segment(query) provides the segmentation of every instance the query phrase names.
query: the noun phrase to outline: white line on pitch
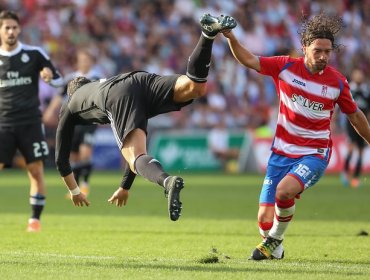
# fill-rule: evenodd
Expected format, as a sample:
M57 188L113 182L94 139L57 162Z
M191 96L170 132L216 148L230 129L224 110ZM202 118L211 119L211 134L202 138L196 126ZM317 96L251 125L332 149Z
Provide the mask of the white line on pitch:
M32 256L51 257L66 258L85 259L114 259L117 257L111 256L91 256L87 255L83 256L79 255L67 255L52 253L36 253L20 251L16 251L12 252L0 252L0 255L8 255L27 256Z

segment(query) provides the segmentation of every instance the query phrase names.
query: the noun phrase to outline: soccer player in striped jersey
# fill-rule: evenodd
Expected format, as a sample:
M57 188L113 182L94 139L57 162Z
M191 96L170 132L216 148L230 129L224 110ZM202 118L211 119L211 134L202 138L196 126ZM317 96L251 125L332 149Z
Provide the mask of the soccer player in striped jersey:
M48 148L45 138L41 119L40 102L38 94L39 77L52 86L58 87L63 84L63 79L51 62L47 54L39 47L23 44L18 40L21 30L19 18L16 13L9 11L1 11L0 16L0 144L0 170L10 163L18 148L26 161L26 168L30 183L30 202L32 210L32 215L28 222L27 231L35 232L40 230L40 215L44 208L46 191L45 186L43 161L48 155Z
M288 226L295 212L295 198L299 197L301 193L315 184L324 173L330 159L332 145L330 125L335 105L339 106L357 132L370 145L370 129L368 121L363 113L352 98L349 85L345 77L330 65L328 65L331 54L340 47L335 42L337 34L343 26L341 17L322 13L311 18L303 17L300 33L303 57L295 58L287 56L258 57L241 44L231 30L223 31L224 35L227 39L232 53L239 63L260 73L273 77L279 100L279 112L275 136L272 145L272 153L269 159L265 177L260 196L258 216L259 230L264 239L252 253L251 259L258 260L283 257L282 242Z

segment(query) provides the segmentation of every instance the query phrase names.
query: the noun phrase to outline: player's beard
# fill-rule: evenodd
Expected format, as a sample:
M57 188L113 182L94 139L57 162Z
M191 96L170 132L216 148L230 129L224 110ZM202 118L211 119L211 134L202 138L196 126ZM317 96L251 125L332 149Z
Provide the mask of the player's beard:
M13 37L9 37L6 41L6 43L8 46L12 46L12 47L16 45L18 41L18 38L14 36Z
M320 61L314 64L315 71L316 70L318 72L324 70L327 64L328 63L324 61Z

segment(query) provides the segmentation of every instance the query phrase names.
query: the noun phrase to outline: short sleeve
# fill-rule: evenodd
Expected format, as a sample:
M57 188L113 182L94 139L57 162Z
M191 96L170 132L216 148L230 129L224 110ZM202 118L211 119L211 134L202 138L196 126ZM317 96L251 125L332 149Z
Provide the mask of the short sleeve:
M357 105L352 96L349 85L346 79L342 78L344 79L340 79L341 87L341 92L337 100L337 103L341 111L345 114L351 114L356 112L358 108Z
M265 57L261 56L260 58L259 56L261 69L260 72L261 74L270 76L275 77L273 76L278 76L279 74L290 61L291 63L291 58L288 56L279 56Z

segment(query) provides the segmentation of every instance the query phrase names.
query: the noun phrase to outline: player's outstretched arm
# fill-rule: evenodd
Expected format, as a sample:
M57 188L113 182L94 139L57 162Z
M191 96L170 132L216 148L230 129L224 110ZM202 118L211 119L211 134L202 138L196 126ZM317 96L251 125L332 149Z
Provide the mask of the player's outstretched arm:
M357 110L355 113L347 115L348 118L352 125L360 136L370 145L370 128L369 123L365 115L361 110Z
M260 62L258 57L250 52L248 49L241 45L241 44L234 34L231 30L223 31L223 35L227 38L230 49L233 55L238 62L243 65L249 68L253 69L257 71L260 71Z
M126 206L129 195L129 191L126 189L121 188L123 187L119 187L108 200L109 203L114 204L118 207Z

